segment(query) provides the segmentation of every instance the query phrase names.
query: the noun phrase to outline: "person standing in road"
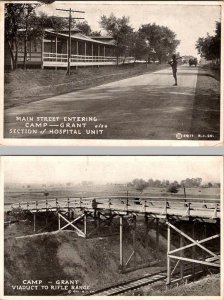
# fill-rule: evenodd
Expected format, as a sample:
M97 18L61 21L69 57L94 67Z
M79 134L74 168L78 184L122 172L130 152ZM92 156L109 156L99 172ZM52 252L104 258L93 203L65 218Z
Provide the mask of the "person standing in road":
M174 80L175 78L175 82L174 86L177 86L177 61L175 53L173 56L172 54L172 59L173 60L169 61L170 66L171 64Z

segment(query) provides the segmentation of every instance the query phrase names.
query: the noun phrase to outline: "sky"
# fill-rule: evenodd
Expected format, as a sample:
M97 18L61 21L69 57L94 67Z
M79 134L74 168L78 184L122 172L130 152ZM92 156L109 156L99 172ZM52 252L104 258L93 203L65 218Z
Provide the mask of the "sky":
M11 157L3 157L4 175L5 183L16 184L20 183L23 184L51 184L72 182L76 184L85 181L91 181L97 184L114 183L126 183L131 181L136 178L167 180L173 181L175 180L179 181L183 179L200 177L205 182L220 182L220 175L222 171L223 163L222 157L200 156L109 156L47 156L37 157L31 156Z
M198 38L204 36L208 33L212 35L215 29L215 22L220 21L221 15L221 10L219 5L193 5L192 3L180 4L167 4L161 3L154 4L140 1L136 2L123 2L105 3L104 1L98 2L92 1L84 4L78 1L79 2L56 2L49 5L44 5L37 9L50 15L67 16L67 12L62 12L56 11L56 8L79 10L85 11L85 14L76 13L72 15L75 17L84 17L94 31L97 30L101 30L99 23L100 17L103 15L109 16L112 12L117 17L128 16L130 19L130 24L136 31L142 24L146 24L155 22L156 24L166 26L176 33L176 38L180 40L181 42L177 50L182 55L190 55L197 56L197 51L195 48L195 44Z

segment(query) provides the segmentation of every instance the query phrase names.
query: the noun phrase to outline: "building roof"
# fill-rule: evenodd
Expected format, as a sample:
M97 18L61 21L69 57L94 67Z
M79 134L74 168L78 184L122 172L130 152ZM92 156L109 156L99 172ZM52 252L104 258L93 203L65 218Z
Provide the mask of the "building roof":
M90 42L98 44L106 45L115 46L115 42L113 40L106 42L101 41L93 39L92 37L89 37L79 32L73 34L71 34L71 38L76 40L80 40L88 42ZM67 34L62 33L49 30L45 30L46 33L51 34L55 36L66 37L64 38L69 38L69 35Z

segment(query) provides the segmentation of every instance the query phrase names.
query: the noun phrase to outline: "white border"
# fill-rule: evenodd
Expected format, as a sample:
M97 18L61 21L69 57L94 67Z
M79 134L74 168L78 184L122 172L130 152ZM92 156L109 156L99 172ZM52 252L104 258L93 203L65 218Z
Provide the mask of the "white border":
M132 146L140 147L157 146L200 146L198 147L208 146L219 147L224 145L224 132L223 128L224 122L224 91L223 84L221 84L220 99L221 104L220 113L220 141L204 141L174 140L143 140L97 139L41 139L5 138L3 137L4 119L4 81L3 83L4 75L4 64L3 62L0 68L0 115L2 116L0 126L0 145L15 146L121 146L119 147ZM223 48L224 38L224 24L223 20L224 16L224 2L222 1L181 1L100 1L101 4L115 4L126 5L135 3L140 4L159 5L163 4L170 5L216 5L214 6L221 5L221 10L222 38L221 43L222 47L221 52L221 79L224 75L223 71L224 57L224 52ZM14 1L2 1L0 4L0 32L4 32L4 3L12 2ZM0 37L0 57L2 58L2 62L4 61L4 36L3 33ZM99 1L77 1L76 4L98 4ZM15 1L18 2L32 2L30 1ZM65 3L61 1L56 1L59 3ZM65 1L68 3L74 1Z

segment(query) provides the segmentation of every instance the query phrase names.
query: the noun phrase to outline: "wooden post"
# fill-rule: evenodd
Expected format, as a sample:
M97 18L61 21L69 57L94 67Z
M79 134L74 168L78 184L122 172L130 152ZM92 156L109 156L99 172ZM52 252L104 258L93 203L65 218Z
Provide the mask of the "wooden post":
M34 232L36 232L36 212L34 212L33 217L34 224L33 229Z
M203 237L204 239L207 238L207 225L205 222L203 225ZM205 251L202 251L202 256L204 261L206 259L206 255ZM205 273L207 270L207 266L205 265L203 267Z
M48 224L48 211L46 211L45 216L45 226L49 225Z
M136 248L137 250L136 245L136 216L134 216L133 219L134 222L133 227L133 244L134 258L134 265L136 268L136 262L137 264L136 259Z
M104 46L104 62L105 60L105 44Z
M84 234L86 238L87 232L87 215L85 211L84 218Z
M159 220L160 219L156 218L156 246L158 249L159 245Z
M167 226L167 283L165 284L169 285L171 282L171 260L169 256L169 253L171 249L171 230L169 224L167 224L168 228Z
M180 276L181 280L183 280L184 272L184 265L183 261L180 261ZM184 246L184 239L182 235L180 235L180 248ZM181 250L180 253L181 256L185 255L184 254L184 250ZM183 227L181 224L180 230L183 231Z
M192 237L195 241L195 223L194 221L192 228ZM194 281L195 278L195 263L193 263L192 266L192 275ZM193 246L192 249L192 258L195 259L195 246Z
M145 228L146 232L145 239L145 246L148 247L149 241L149 237L148 233L149 231L149 227L148 218L146 214L145 215Z
M97 225L97 234L100 227L100 212L97 212L96 227Z
M59 231L61 227L60 224L60 216L58 212L58 229Z
M71 218L71 214L70 205L70 200L69 197L67 201L68 209L68 219L70 222Z
M93 57L94 55L93 46L93 42L92 45L92 61L94 61Z
M86 60L86 54L87 48L86 41L84 45L86 47L84 48L85 54L85 62Z
M79 55L79 44L77 40L76 44L77 48L77 55Z
M120 270L123 271L123 216L120 216Z

